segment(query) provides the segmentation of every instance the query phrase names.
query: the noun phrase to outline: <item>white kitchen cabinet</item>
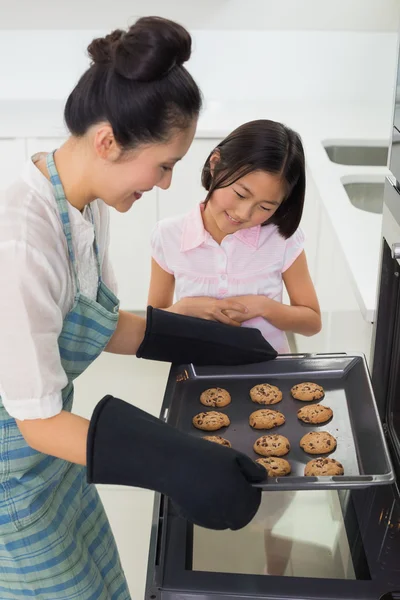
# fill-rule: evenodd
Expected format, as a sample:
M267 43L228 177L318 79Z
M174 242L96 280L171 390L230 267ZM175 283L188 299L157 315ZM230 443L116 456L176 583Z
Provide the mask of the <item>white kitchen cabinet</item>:
M203 166L209 154L221 140L220 139L196 138L193 143L187 155L175 167L173 173L171 187L167 190L159 190L158 218L159 220L164 218L181 214L190 211L192 207L204 200L206 193L201 184L201 174Z
M27 157L30 157L39 152L50 152L57 149L65 142L67 138L59 137L37 137L33 138L28 138L26 141L26 149Z
M310 172L307 170L307 180L305 201L302 218L300 225L305 235L305 249L309 270L312 279L315 283L319 235L321 212L321 203L316 186Z
M6 188L16 180L20 174L24 166L26 158L25 149L25 140L21 138L0 138L0 190Z
M322 331L318 334L309 338L299 335L295 335L296 344L298 352L363 352L368 360L370 359L371 343L373 325L365 320L362 314L351 284L351 277L345 258L338 242L332 225L320 199L319 201L320 211L318 225L318 237L316 249L314 282L321 309L322 321Z
M114 209L110 209L110 257L118 285L118 296L123 310L142 311L146 310L150 277L151 261L150 234L157 220L157 190L144 194L139 201L135 202L131 209L125 213L119 213Z

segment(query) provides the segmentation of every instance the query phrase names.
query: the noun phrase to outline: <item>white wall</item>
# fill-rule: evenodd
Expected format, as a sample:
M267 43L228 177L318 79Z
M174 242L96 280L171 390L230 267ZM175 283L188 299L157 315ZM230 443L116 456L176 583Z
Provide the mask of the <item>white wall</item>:
M176 20L192 29L203 29L302 30L306 29L321 30L390 31L397 31L400 13L400 0L145 0L0 0L0 29L107 29L126 26L139 16L155 14Z
M397 35L392 33L334 32L193 31L194 51L188 66L201 88L207 101L214 100L288 102L294 103L322 101L331 105L335 103L358 102L362 105L376 105L381 107L389 102L389 114L390 110L395 69ZM0 38L0 56L8 58L0 61L0 99L65 99L80 75L89 66L86 48L93 37L104 34L102 30L49 31L35 31L2 31Z

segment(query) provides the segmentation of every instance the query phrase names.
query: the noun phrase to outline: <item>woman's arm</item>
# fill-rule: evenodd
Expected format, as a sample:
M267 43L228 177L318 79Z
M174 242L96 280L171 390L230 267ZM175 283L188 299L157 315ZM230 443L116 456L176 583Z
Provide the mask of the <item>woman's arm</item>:
M115 332L105 349L108 352L118 354L135 355L138 348L143 339L146 323L144 319L125 311L120 311L118 324ZM174 277L162 269L154 259L152 259L150 288L148 299L148 305L158 308L164 308L168 307L172 304L174 289Z
M247 308L241 303L231 299L221 300L204 296L184 298L172 305L175 286L175 279L173 275L162 269L156 261L152 259L151 279L148 300L148 304L156 308L161 308L174 313L217 321L234 326L241 325L237 321L224 314L224 310L233 310L238 314L243 315L247 313Z
M143 318L128 312L120 310L119 313L119 317L116 330L110 340L105 349L106 352L125 355L135 355L144 337L146 325L146 320Z
M51 418L30 420L16 421L20 431L28 445L39 452L60 458L70 462L82 465L86 465L86 450L89 421L77 415L64 411Z
M245 317L227 312L232 317L242 322L255 317L263 317L274 326L283 331L289 331L307 336L313 336L321 330L321 318L319 305L314 286L309 273L305 252L303 251L290 267L283 274L283 279L291 302L290 306L263 296L245 296L235 297L237 301L244 303L249 309L249 313Z

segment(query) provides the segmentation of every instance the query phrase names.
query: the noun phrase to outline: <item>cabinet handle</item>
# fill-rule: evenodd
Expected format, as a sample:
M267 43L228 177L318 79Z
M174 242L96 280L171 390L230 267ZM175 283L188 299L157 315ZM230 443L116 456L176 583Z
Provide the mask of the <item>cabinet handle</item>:
M392 258L395 259L400 260L400 243L396 243L392 244Z

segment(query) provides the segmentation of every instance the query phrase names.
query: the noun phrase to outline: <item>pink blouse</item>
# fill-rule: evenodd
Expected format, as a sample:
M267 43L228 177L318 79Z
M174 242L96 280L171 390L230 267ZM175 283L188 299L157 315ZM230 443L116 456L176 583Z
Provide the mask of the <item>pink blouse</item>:
M162 269L174 275L176 300L188 297L205 296L219 298L226 298L245 295L263 295L281 302L283 289L282 273L290 267L304 249L304 235L300 228L289 239L284 239L280 234L276 225L258 226L240 230L224 238L219 245L204 228L201 212L204 205L197 205L190 213L165 219L157 223L151 238L152 256ZM244 322L242 326L258 328L271 345L280 353L290 352L285 333L275 327L261 316Z

